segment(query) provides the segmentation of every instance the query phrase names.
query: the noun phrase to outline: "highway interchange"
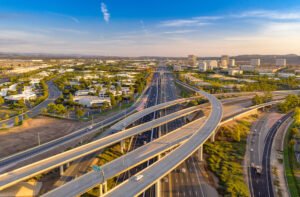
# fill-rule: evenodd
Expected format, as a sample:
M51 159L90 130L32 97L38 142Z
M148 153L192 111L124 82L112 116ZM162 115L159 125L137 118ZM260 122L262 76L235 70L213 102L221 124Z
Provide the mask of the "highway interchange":
M88 149L84 148L81 153L77 150L72 154L68 155L71 159L67 160L63 154L59 159L63 163L67 163L101 149L128 137L136 136L132 145L131 151L124 156L110 162L106 171L106 165L102 166L104 173L109 178L126 171L129 166L135 167L129 171L143 175L143 179L137 184L133 178L128 179L124 176L120 178L121 183L113 189L104 195L107 196L122 196L125 192L129 196L135 196L141 194L144 196L155 196L157 191L157 187L152 186L162 179L159 187L160 195L165 196L171 193L175 196L210 196L216 193L207 186L203 187L205 184L201 172L199 157L195 154L205 141L212 137L222 118L224 105L212 95L189 86L181 84L203 96L208 99L211 105L209 115L203 119L201 118L183 126L186 121L182 117L208 108L204 105L202 108L194 107L179 110L178 105L186 102L190 100L181 99L174 101L177 98L176 89L172 75L165 73L160 76L157 71L154 77L152 86L146 94L149 98L147 104L150 110L145 110L140 113L133 114L109 129L104 138L90 144ZM58 144L63 143L91 132L95 132L116 119L124 118L124 114L133 112L137 108L137 104L131 108L115 117L105 120L107 122L96 123L92 129L86 128L75 132L75 134L57 141L51 142L44 147L33 149L0 161L0 165L4 166L15 162L21 161L24 157L28 158L50 149ZM91 182L91 178L98 184L103 182L104 178L94 173L90 172L66 184L61 188L66 189L71 184L76 183L77 179L82 181L80 185L84 183L91 187L83 186L82 191L95 186L95 184ZM40 167L37 173L29 172L30 176L40 173L61 165L61 163L56 161L50 164L51 168L34 164ZM134 122L142 124L125 130L126 132L115 132L123 129ZM172 151L157 161L157 157L167 150L172 150ZM57 191L63 191L58 189L45 195L46 196L57 196ZM66 196L74 196L78 194L77 189L73 195L69 190L65 190ZM270 134L269 144L272 144L272 135L277 128L276 124ZM237 107L236 111L230 110L231 114L237 114L242 111ZM183 169L188 169L187 172L176 173ZM0 175L0 186L4 183L1 179L4 175ZM159 133L164 133L163 137L159 138ZM266 161L268 159L268 155L264 153ZM161 143L168 139L168 144ZM182 134L185 128L187 130L183 136ZM267 143L265 147L271 147ZM81 191L78 185L77 186L78 191ZM252 178L256 179L255 173ZM89 178L84 181L85 176ZM141 155L141 157L136 157L136 155ZM89 177L85 175L90 175L94 177ZM25 174L24 179L28 178ZM113 172L111 169L117 169ZM262 187L261 184L256 187ZM141 115L145 116L140 119ZM269 152L266 148L264 151Z

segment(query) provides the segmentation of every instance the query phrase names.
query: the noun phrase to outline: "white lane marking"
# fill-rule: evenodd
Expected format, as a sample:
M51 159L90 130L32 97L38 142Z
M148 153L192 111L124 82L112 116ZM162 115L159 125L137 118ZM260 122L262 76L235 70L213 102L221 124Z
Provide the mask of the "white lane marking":
M192 156L193 163L192 161L193 165L194 169L195 169L196 175L199 185L201 193L203 197L205 196L203 190L201 182L199 176L200 172L198 175L198 171L196 167L194 158Z

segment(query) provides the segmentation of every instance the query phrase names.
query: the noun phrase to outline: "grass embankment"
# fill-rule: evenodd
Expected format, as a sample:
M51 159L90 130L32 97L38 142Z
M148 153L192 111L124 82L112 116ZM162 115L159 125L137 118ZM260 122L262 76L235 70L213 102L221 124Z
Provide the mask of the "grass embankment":
M290 193L292 197L298 197L300 193L300 165L297 161L295 156L295 152L293 143L292 143L295 137L292 134L292 129L296 127L292 124L289 128L288 132L285 137L284 142L284 161L285 173L288 184L288 186Z
M205 143L204 150L207 156L206 160L208 164L209 169L216 175L219 180L219 185L218 190L221 195L226 196L251 196L247 185L245 182L243 165L244 157L246 150L246 144L247 136L250 131L251 123L255 120L256 116L251 116L251 117L236 121L230 125L226 125L220 128L215 142L209 142Z

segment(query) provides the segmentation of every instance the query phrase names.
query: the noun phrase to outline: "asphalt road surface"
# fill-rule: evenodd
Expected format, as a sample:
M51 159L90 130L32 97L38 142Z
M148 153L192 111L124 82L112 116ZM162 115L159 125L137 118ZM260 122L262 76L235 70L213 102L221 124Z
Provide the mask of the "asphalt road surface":
M22 114L18 115L19 120L22 120L25 115L26 115L30 118L32 118L40 114L41 113L41 109L45 108L49 105L47 104L54 102L61 94L60 90L55 86L52 80L51 80L46 83L48 87L49 93L49 94L48 98L36 106L31 109L30 109ZM0 125L5 124L9 126L13 126L14 125L15 117L11 117L10 119L0 121Z
M252 196L259 197L273 197L275 196L273 190L273 185L271 177L272 170L270 166L270 162L271 150L274 137L278 129L284 121L290 117L292 113L289 113L284 116L277 121L271 128L268 132L265 139L264 140L264 146L262 155L261 168L262 169L261 173L255 169L256 168L250 166L249 169L250 174L249 175L249 179L250 189Z

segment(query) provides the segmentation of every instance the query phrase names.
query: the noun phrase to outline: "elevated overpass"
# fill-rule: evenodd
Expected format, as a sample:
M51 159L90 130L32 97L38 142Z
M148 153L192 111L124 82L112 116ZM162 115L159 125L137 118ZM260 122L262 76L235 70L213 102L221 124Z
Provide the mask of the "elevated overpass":
M118 142L122 140L138 134L171 121L178 118L183 117L196 111L199 111L199 107L192 107L184 110L187 111L181 111L177 113L172 114L142 125L129 129L124 132L117 133L108 137L112 139L108 140L105 138L101 139L102 140L102 144L97 140L100 144L96 143L88 147L80 147L82 148L79 152L77 148L73 153L72 150L65 152L70 155L63 155L59 154L58 157L50 162L49 158L42 161L46 162L46 166L42 166L38 162L28 166L16 170L2 175L0 177L0 189L3 189L9 186L33 176L62 165L83 156L104 148L110 145ZM166 108L174 105L179 104L185 103L200 97L194 97L192 98L184 99L180 99L173 101L154 106L155 107L148 108L142 111L132 115L116 124L112 129L116 131L122 130L126 125L130 124L135 121L144 116L158 110ZM237 99L236 97L231 100ZM65 159L65 157L71 159ZM250 110L255 110L254 108ZM106 142L103 139L107 140ZM78 153L74 152L78 151Z
M121 173L130 169L150 159L158 156L165 152L175 148L179 145L185 142L190 138L199 127L199 126L205 122L204 117L187 124L182 127L175 130L162 137L124 155L102 166L103 174L92 171L62 186L51 191L43 196L45 197L66 196L75 196L79 194L83 194L84 192L97 186L97 185L105 183L105 181L116 176ZM278 101L274 101L260 105L245 108L241 112L240 110L236 111L226 110L226 106L224 112L224 117L220 125L222 125L234 119L245 115L254 110L255 110L278 103Z
M223 111L221 102L214 96L207 93L203 91L197 91L197 93L203 96L208 99L212 109L207 119L203 125L197 128L195 132L187 141L170 153L149 167L138 173L137 175L141 175L144 177L142 179L137 181L133 177L122 183L106 194L104 196L123 197L125 193L128 196L135 196L139 194L154 184L163 177L169 173L199 149L202 149L202 144L209 138L214 135L214 133L222 119L222 115Z
M133 136L144 132L148 130L159 126L167 123L176 119L181 118L193 113L202 110L197 106L193 106L179 111L174 113L154 120L141 125L136 126L108 136L92 142L73 149L40 161L6 173L0 175L0 190L1 190L23 180L25 180L36 175L61 166L82 157L115 144ZM144 115L153 110L160 109L160 107L155 106L154 109L147 110L145 113L139 113ZM129 116L128 121L135 120L136 114L133 118ZM178 102L182 102L183 100L177 102L173 102L173 104L178 104ZM167 105L161 105L164 106L169 106L169 102Z
M202 127L198 128L195 132L187 141L177 148L172 152L151 166L138 173L136 176L142 175L142 180L137 180L133 177L122 183L103 196L111 196L116 197L121 196L126 193L126 195L131 196L137 196L145 190L154 184L156 185L156 190L160 191L159 180L169 173L179 165L183 161L193 154L199 149L202 151L202 145L206 142L209 137L213 136L216 129L221 120L222 114L222 108L221 104L215 97L204 92L195 90L193 87L187 87L204 96L208 99L212 106L212 110L210 114L208 119ZM271 105L272 105L276 102L272 102ZM249 110L255 110L254 108Z

